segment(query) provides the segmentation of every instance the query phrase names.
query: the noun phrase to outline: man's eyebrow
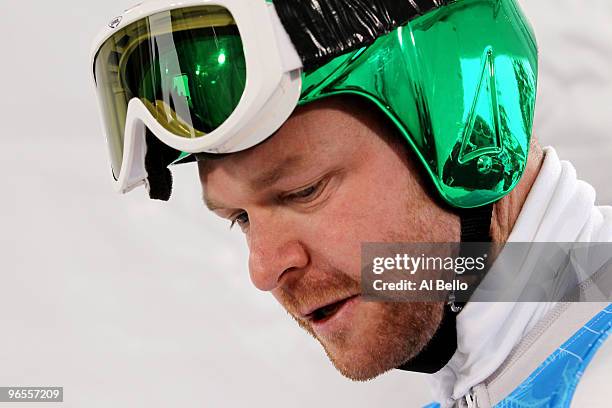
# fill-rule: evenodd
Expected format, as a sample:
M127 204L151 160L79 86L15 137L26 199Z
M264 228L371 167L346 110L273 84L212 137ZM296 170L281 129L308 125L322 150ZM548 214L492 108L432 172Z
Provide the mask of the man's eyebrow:
M272 185L288 175L295 167L298 164L302 161L302 155L294 155L287 157L270 169L258 175L248 182L250 188L256 191Z
M248 180L249 189L256 191L272 185L284 177L291 173L295 166L302 161L302 155L294 155L286 158L270 169L258 175L251 180ZM204 192L203 196L203 200L207 208L211 211L213 211L226 208L226 206L209 197Z
M205 195L202 196L203 200L206 206L209 210L214 212L214 211L225 207L224 205L216 202Z

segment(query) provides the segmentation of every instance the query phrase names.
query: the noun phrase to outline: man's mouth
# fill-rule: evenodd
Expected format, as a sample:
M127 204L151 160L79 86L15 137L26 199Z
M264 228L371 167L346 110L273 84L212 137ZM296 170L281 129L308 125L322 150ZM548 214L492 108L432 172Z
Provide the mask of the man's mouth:
M316 323L323 323L334 315L350 300L351 300L359 295L354 295L334 302L318 308L311 312L305 315L305 318L311 322Z

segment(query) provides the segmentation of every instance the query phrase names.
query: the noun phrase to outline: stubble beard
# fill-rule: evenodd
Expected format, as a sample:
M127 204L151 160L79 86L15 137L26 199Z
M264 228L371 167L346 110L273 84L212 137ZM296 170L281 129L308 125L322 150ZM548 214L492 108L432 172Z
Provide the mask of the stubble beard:
M300 305L313 303L313 299L325 300L342 298L355 293L360 287L359 283L351 277L336 271L331 278L324 283L306 279L294 287L295 291L282 291L277 298L293 319L308 333L320 343L335 368L344 376L354 381L368 381L407 362L420 353L434 335L441 322L443 314L443 303L403 302L361 302L357 308L354 324L323 338L318 336L308 321L298 317L297 311Z

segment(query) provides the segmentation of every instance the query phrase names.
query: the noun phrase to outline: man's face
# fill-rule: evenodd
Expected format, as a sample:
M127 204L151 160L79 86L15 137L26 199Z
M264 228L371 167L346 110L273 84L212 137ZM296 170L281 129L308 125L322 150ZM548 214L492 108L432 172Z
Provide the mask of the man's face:
M360 295L360 257L362 242L440 242L457 241L459 237L459 222L456 216L440 208L423 189L418 174L404 149L388 135L393 131L370 106L350 99L333 98L320 101L298 109L276 134L257 147L216 160L200 162L200 175L207 204L218 215L234 222L244 232L250 252L249 263L250 276L255 286L272 294L301 326L319 341L338 370L346 376L356 380L370 379L409 360L425 346L439 325L443 311L443 304L364 302Z

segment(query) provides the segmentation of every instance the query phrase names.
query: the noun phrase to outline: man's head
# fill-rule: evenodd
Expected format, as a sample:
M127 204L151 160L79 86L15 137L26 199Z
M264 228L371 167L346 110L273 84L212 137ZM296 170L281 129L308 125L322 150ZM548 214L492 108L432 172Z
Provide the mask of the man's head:
M515 0L429 1L379 4L351 17L363 4L349 1L322 12L319 2L229 2L168 10L162 3L142 6L105 30L92 58L118 189L125 193L140 184L147 184L150 198L169 199L172 179L167 165L192 160L187 152L235 154L200 163L200 174L209 208L243 228L250 250L250 273L255 286L271 292L296 319L321 342L336 365L350 378L365 379L403 363L422 349L440 322L443 305L364 303L359 296L360 252L362 242L458 241L460 235L470 241L482 237L503 240L509 232L534 172L527 160L535 100L537 55L534 37ZM450 207L482 209L458 218ZM341 93L373 101L371 106L355 99L331 99ZM338 12L349 18L338 21ZM319 29L332 26L334 33ZM302 15L310 15L306 27ZM497 202L491 219L491 203Z
M428 191L404 144L394 135L395 130L376 109L356 98L330 98L299 108L274 136L255 148L216 160L200 161L200 174L206 202L216 214L237 224L244 232L250 252L249 266L252 282L261 290L270 291L301 326L318 339L337 368L348 377L361 380L370 378L404 363L424 347L437 329L442 317L442 304L390 303L365 303L360 298L360 252L362 242L443 242L459 240L459 219L455 214L437 204Z

